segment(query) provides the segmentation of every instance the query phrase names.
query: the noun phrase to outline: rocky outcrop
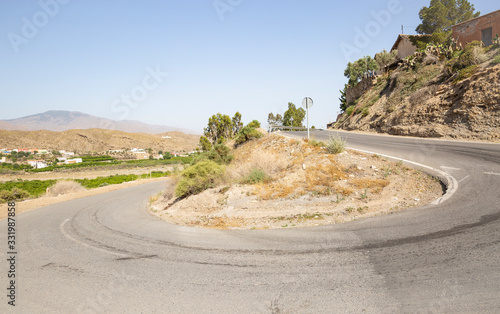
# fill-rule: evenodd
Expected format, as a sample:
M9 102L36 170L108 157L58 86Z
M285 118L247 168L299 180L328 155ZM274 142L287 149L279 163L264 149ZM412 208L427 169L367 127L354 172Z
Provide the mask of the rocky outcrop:
M400 98L399 102L390 108L388 99L395 98L393 94L400 91L392 91L390 84L382 91L378 91L374 88L368 92L358 101L357 108L362 108L369 98L373 99L375 93L379 93L381 98L369 107L369 114L360 114L361 110L354 112L349 116L343 116L334 127L338 129L372 131L397 135L403 135L423 137L439 137L500 142L500 65L485 64L479 67L474 75L469 78L454 83L449 80L442 82L443 78L438 76L410 94Z

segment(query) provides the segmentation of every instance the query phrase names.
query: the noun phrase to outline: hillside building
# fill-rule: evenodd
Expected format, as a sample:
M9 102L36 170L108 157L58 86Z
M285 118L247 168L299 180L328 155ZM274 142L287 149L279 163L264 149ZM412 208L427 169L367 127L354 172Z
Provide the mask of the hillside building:
M452 28L452 36L458 44L464 47L468 43L475 41L482 41L486 47L493 44L493 40L500 32L500 10L497 10L488 14L454 25Z

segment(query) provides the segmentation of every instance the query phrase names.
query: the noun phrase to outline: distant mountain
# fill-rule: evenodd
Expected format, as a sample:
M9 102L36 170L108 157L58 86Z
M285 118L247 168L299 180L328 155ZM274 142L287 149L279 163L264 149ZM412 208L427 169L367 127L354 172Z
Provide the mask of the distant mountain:
M98 129L115 130L130 133L143 133L156 134L173 131L178 131L190 134L196 134L197 132L186 129L182 129L166 126L152 125L137 121L129 120L116 121L98 117L75 111L68 111L52 110L46 112L15 119L4 120L0 120L0 129L9 130L22 130L29 131L44 130L60 132L75 129Z

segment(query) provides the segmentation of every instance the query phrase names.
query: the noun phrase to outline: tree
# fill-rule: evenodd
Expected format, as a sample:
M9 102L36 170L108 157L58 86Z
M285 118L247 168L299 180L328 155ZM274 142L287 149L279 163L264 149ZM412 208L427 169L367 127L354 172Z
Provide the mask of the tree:
M248 141L255 139L257 139L263 136L263 134L254 128L253 128L249 126L245 126L239 133L235 140L235 145L240 145Z
M368 71L376 71L380 68L377 63L374 59L369 56L364 57L359 59L353 63L349 62L346 69L344 70L344 74L349 80L349 85L354 86L366 75Z
M283 119L283 125L286 126L303 127L302 123L305 117L306 113L306 111L302 108L296 108L295 104L289 102L287 111L285 111Z
M237 135L242 128L243 127L243 123L241 122L242 118L242 115L238 112L237 111L232 119L233 134L233 136Z
M200 137L200 145L203 151L207 152L211 150L212 149L212 145L208 139L205 136L201 136L203 137Z
M340 104L340 108L343 113L347 108L346 91L347 87L348 89L348 84L345 84L343 90L339 90L339 91L341 94L340 99L339 97Z
M423 7L419 12L419 17L422 22L421 24L417 26L416 31L419 34L430 34L450 31L452 26L457 24L480 16L480 11L476 12L473 4L466 0L431 0L429 7Z
M256 128L254 129L260 128L260 122L258 120L254 120L247 125L247 126L251 128Z
M217 113L217 115L210 116L208 123L207 128L204 129L204 134L207 138L211 140L213 144L221 143L228 139L232 137L233 128L232 121L230 117L226 115L222 115L221 113Z
M397 50L395 50L391 52L389 52L384 49L382 52L375 54L374 58L378 65L381 69L388 65L392 64L396 59L397 54Z
M283 119L282 115L278 113L279 114L274 115L273 113L269 113L267 122L271 125L275 125L279 126L283 124Z

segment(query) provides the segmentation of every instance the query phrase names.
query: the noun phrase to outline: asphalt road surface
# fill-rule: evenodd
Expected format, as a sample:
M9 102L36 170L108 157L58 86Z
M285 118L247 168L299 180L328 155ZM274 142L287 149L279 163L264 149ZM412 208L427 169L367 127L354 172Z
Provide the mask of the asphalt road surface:
M50 206L16 216L16 307L8 306L8 274L7 220L0 222L1 286L4 290L0 312L39 313L66 313L70 312L99 313L328 313L362 312L373 313L413 313L500 312L500 145L340 133L347 140L350 147L389 155L423 164L447 173L454 178L453 195L441 203L408 210L400 213L367 219L345 224L299 229L246 231L220 231L173 226L152 217L145 210L149 197L163 189L163 183L152 183ZM332 132L318 131L312 134L319 140L328 138Z

